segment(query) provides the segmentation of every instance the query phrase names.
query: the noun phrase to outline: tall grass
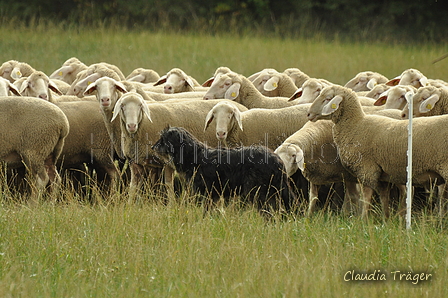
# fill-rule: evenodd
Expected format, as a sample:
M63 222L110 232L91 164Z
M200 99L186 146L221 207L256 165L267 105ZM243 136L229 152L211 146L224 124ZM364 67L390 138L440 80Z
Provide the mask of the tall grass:
M311 218L290 215L285 219L275 218L268 222L251 208L241 209L231 205L206 215L189 193L164 201L147 191L139 202L128 202L125 191L104 197L94 184L87 189L91 200L87 202L67 184L58 194L45 198L36 206L31 206L8 191L2 177L0 217L0 297L296 297L404 297L408 296L443 297L448 293L444 282L448 279L448 240L444 221L424 210L415 216L412 231L406 231L398 217L386 222L374 214L368 222L323 211ZM137 31L102 27L90 28L60 27L37 23L33 30L16 26L1 26L0 61L13 59L26 62L48 74L74 55L87 64L104 61L118 65L126 75L137 66L151 68L162 74L174 67L180 67L200 81L209 78L218 66L226 66L247 76L269 66L281 71L289 67L297 67L314 77L321 77L342 85L360 71L369 70L377 71L391 78L412 67L419 69L430 78L448 79L447 59L432 65L432 60L448 52L448 45L402 45L395 43L345 43L335 38L331 43L317 36L311 39L258 38L247 36L189 34ZM344 281L345 273L352 270L371 273L375 270L385 273L388 281ZM433 274L431 280L414 285L410 282L393 280L392 271Z

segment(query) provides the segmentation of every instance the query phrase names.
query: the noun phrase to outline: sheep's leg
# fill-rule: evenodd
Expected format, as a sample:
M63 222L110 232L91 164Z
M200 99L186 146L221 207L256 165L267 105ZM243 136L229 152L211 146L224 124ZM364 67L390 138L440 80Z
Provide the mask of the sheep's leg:
M443 218L445 211L445 205L447 194L446 184L442 184L437 186L438 188L438 201L437 203L439 211L439 217L442 218Z
M361 217L364 219L366 219L371 206L371 203L373 195L373 189L370 187L363 185L362 188L363 197L361 200Z
M349 215L353 213L356 214L358 213L358 208L360 199L360 195L358 189L358 185L356 182L346 181L344 182L345 186L345 193L344 200L342 208L343 212L345 215Z
M140 165L135 163L131 163L130 166L131 178L129 188L129 200L131 201L135 200L136 197L138 192L139 191L142 184L143 176L143 170L144 172L143 166Z
M168 198L170 198L174 197L174 169L168 165L165 165L163 169L164 179L164 183L167 189Z
M398 185L396 185L399 190L399 198L398 213L404 220L406 213L406 207L407 209L406 202L406 198L407 190L406 185L400 184ZM413 188L412 186L412 190L413 192Z
M315 206L318 200L319 185L318 185L311 183L310 182L309 197L309 205L307 215L309 216L315 212Z
M55 160L52 154L45 160L44 164L47 175L49 180L49 185L51 193L55 191L59 188L61 184L61 180L62 180L57 170L56 171Z
M385 219L388 219L390 216L390 191L390 184L388 183L381 183L379 188L379 192L382 208L383 215Z

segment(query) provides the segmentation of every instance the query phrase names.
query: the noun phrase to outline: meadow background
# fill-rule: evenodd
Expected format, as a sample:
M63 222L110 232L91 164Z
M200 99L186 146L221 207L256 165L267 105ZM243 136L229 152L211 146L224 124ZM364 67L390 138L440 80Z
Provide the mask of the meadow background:
M444 297L448 295L448 242L446 222L425 209L414 215L412 231L407 231L398 217L384 223L377 208L367 222L356 217L346 218L323 209L311 219L293 215L266 221L252 208L241 209L231 205L204 217L202 208L194 204L188 192L177 198L170 198L166 204L148 191L146 200L128 204L125 194L116 193L111 198L101 198L93 186L91 196L99 196L95 206L83 200L68 189L63 189L59 196L44 199L36 206L31 206L9 193L2 179L0 203L0 297L403 297ZM210 34L202 32L180 33L175 31L130 29L115 25L79 26L59 25L37 20L30 26L19 22L3 23L0 29L0 61L19 60L49 74L74 55L87 64L103 61L118 65L127 76L136 67L151 68L162 74L177 66L201 82L209 78L219 66L227 66L237 72L248 75L267 67L281 71L290 67L297 67L312 77L323 78L342 85L362 70L378 71L391 79L407 68L417 68L430 78L448 80L448 59L432 64L433 60L448 53L448 44L427 41L410 43L392 40L344 40L336 34L330 37L316 33L313 37L283 37L228 33ZM378 270L387 275L387 282L346 282L343 277L348 270L371 273ZM404 273L431 273L431 280L414 285L410 282L393 280L391 272L399 270Z

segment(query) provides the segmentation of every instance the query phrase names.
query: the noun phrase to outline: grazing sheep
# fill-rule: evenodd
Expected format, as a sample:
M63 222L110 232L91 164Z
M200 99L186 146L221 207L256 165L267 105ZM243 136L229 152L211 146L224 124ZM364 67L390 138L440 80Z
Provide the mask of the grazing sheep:
M0 96L8 96L14 94L14 95L21 96L21 95L17 87L9 81L9 80L2 77L0 77Z
M79 72L75 80L66 94L69 95L75 95L82 98L84 92L89 84L95 81L99 78L105 76L111 77L118 81L124 80L125 78L121 71L115 66L107 63L101 62L102 63L91 64L86 70Z
M215 79L209 90L208 90L204 96L204 100L217 99L228 99L239 103L245 106L249 109L256 108L281 108L297 104L294 102L288 102L288 98L284 97L269 97L263 96L247 78L242 75L232 72L229 73L223 74Z
M230 197L236 195L241 197L243 201L249 202L257 206L260 212L269 214L273 211L290 211L295 197L288 183L288 179L285 173L283 164L278 156L265 147L259 146L241 147L233 149L215 149L207 146L182 127L169 127L162 131L159 139L152 148L164 157L175 166L177 172L185 176L186 180L191 183L193 190L198 192L204 196L210 197L215 204L223 196L228 203Z
M316 121L322 119L330 119L334 122L333 135L334 141L337 146L342 164L355 176L359 179L362 184L367 186L379 193L385 218L389 216L388 206L389 200L389 182L398 185L404 185L407 181L406 169L407 163L406 149L407 151L408 125L407 121L398 120L376 115L366 115L363 111L355 93L347 88L339 86L332 86L324 89L311 106L308 117L310 121ZM446 130L443 128L448 127L448 115L414 119L413 130L413 140L414 144L413 155L413 184L429 186L436 179L439 184L448 181L448 157L445 149ZM364 203L363 213L365 217L370 202L366 199ZM431 130L431 136L428 140L428 127L437 127L438 129ZM426 145L430 139L437 140L429 146Z
M290 68L286 69L282 72L284 73L291 77L291 78L295 84L298 88L302 87L303 83L310 78L310 77L299 69L297 68Z
M397 109L402 110L406 104L406 100L405 95L409 92L414 93L418 90L416 88L410 85L396 85L398 86L393 86L381 94L375 103L375 106L380 106L384 105L384 109Z
M8 96L0 98L0 125L2 132L0 151L0 159L5 162L9 169L20 168L24 166L27 172L28 180L32 190L42 190L49 184L56 184L60 182L60 178L55 165L59 157L64 146L64 141L69 131L69 124L66 117L62 111L54 105L43 100L30 97L20 97Z
M20 62L15 60L10 60L8 61L3 63L0 67L0 76L7 79L11 82L13 82L19 79L23 76L26 77L32 74L36 70L28 64L24 62Z
M251 81L260 92L262 94L269 97L291 97L298 89L291 77L284 73L275 72L269 71L261 71L259 75L252 80Z
M88 66L86 65L77 58L73 57L68 59L63 63L61 67L54 71L49 77L51 79L56 79L65 82L70 85L74 82L78 73L88 68Z
M155 71L151 69L140 68L136 68L126 77L126 81L130 81L144 83L153 83L157 82L160 78L160 75Z
M198 87L202 86L193 78L194 77L189 76L182 70L178 68L173 68L165 75L161 77L158 81L154 83L154 87L159 85L164 84L164 94L171 94L183 92L198 91Z
M250 109L241 113L234 102L224 101L216 104L206 116L204 131L215 121L216 127L215 131L217 139L229 147L257 145L263 145L273 150L279 146L287 137L302 127L308 121L307 116L309 105L299 105L278 109Z
M413 114L415 117L428 116L432 116L439 115L448 114L448 88L439 88L432 86L420 87L413 95L408 93L408 98L413 101ZM409 108L407 103L403 109L402 116L404 118L409 118Z
M379 73L370 71L364 71L359 73L345 84L345 87L349 88L356 92L365 91L369 91L373 89L377 84L386 83L390 80L389 79L383 75Z

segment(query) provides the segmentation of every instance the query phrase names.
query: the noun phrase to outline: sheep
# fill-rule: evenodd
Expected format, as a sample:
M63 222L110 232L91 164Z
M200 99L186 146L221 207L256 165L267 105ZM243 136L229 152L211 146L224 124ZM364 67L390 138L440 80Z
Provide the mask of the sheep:
M250 109L241 113L234 102L219 102L210 110L205 119L204 132L214 121L217 125L215 130L216 138L227 146L231 147L256 145L263 145L273 150L283 142L285 138L299 129L308 121L307 116L309 105L299 105L278 109Z
M291 77L284 73L261 71L257 77L251 81L260 92L262 94L269 97L291 97L298 89Z
M200 141L184 128L180 127L168 127L161 131L159 140L154 144L153 149L175 166L177 172L183 175L187 181L191 183L193 190L204 196L210 197L214 204L222 197L228 202L231 196L238 195L245 201L254 204L262 214L271 214L271 212L284 211L289 212L296 197L290 187L280 158L270 150L262 146L241 147L233 149L219 149L211 148Z
M198 88L201 86L195 79L188 75L182 70L178 68L173 68L165 75L161 77L158 81L154 83L154 87L159 85L164 84L164 94L170 94L183 92L196 91L202 91L207 89Z
M415 117L428 116L432 116L439 115L448 114L448 88L439 88L432 86L420 87L414 94L407 94L409 100L413 100L413 114ZM408 118L409 114L409 108L407 103L402 112L402 118Z
M355 93L347 88L335 85L325 88L311 106L308 115L309 121L317 121L321 119L330 119L334 122L333 137L339 151L340 160L345 167L365 185L379 193L383 208L383 213L386 219L389 215L388 205L389 197L388 182L398 185L404 185L407 181L406 169L407 161L406 153L407 147L407 134L408 125L407 121L398 120L376 115L366 115L363 111ZM413 130L414 147L413 152L413 184L428 185L436 178L439 184L448 179L448 159L444 149L446 133L444 128L448 126L448 116L436 116L432 117L414 119ZM428 127L439 127L431 131L431 139L437 140L429 146L425 146L428 142ZM363 215L366 216L370 203L367 198L363 205Z
M55 70L49 77L51 79L56 79L65 82L70 85L75 81L77 74L81 71L85 70L89 67L86 65L77 58L73 57L68 59L63 63L61 67Z
M232 72L224 74L215 79L209 90L208 90L204 96L204 100L217 99L229 99L244 105L249 109L256 108L281 108L297 104L294 102L288 102L288 98L284 97L269 97L263 96L247 78L242 75Z
M2 132L2 144L0 147L0 159L5 162L9 169L25 167L32 192L36 190L42 191L47 185L56 186L61 181L55 165L59 158L62 150L64 146L64 142L69 132L69 124L67 118L59 108L52 104L42 100L30 97L21 97L8 96L0 98L0 125Z
M207 80L201 85L204 87L210 87L214 80L216 78L224 74L232 72L229 67L218 67L215 72L213 76Z
M126 78L126 80L129 81L144 83L153 83L157 82L160 78L160 75L155 71L151 69L139 68L135 68Z
M8 61L3 63L0 67L0 76L7 79L11 82L13 82L18 79L19 79L23 76L27 77L27 76L31 75L34 71L36 71L33 67L28 64L24 62L20 62L15 60L10 60Z
M322 79L313 78L309 78L302 84L301 88L297 89L295 93L294 94L290 96L289 101L291 101L300 97L301 98L297 100L297 104L312 103L314 100L320 93L320 92L324 87L332 85L332 83L326 80Z
M69 95L75 95L81 97L89 84L101 77L106 76L113 78L118 81L124 80L125 78L121 71L115 66L107 63L101 62L102 63L91 64L86 70L79 72L75 80L66 94Z
M386 91L392 87L383 83L381 84L378 84L374 86L371 90L364 94L365 97L368 97L377 100L380 96L382 94Z
M17 87L9 81L9 80L2 77L0 77L0 95L1 97L5 96L9 96L10 94L11 93L18 96L22 96L21 95Z
M377 84L386 83L390 80L389 79L383 75L379 73L370 71L364 71L359 73L345 84L345 87L349 88L356 92L365 91L369 91L373 89Z
M384 109L397 109L402 110L406 104L406 100L405 96L408 92L415 93L417 89L410 85L398 85L389 88L389 89L382 93L376 101L374 105L379 106L384 105Z
M442 80L433 79L429 79L418 70L411 68L403 71L401 75L390 80L386 84L391 86L398 85L410 85L416 88L424 87L429 85L437 87L447 87L448 83Z
M297 68L290 68L286 69L282 72L284 73L291 77L291 78L295 84L298 88L302 87L303 83L310 78L310 77L299 69Z

